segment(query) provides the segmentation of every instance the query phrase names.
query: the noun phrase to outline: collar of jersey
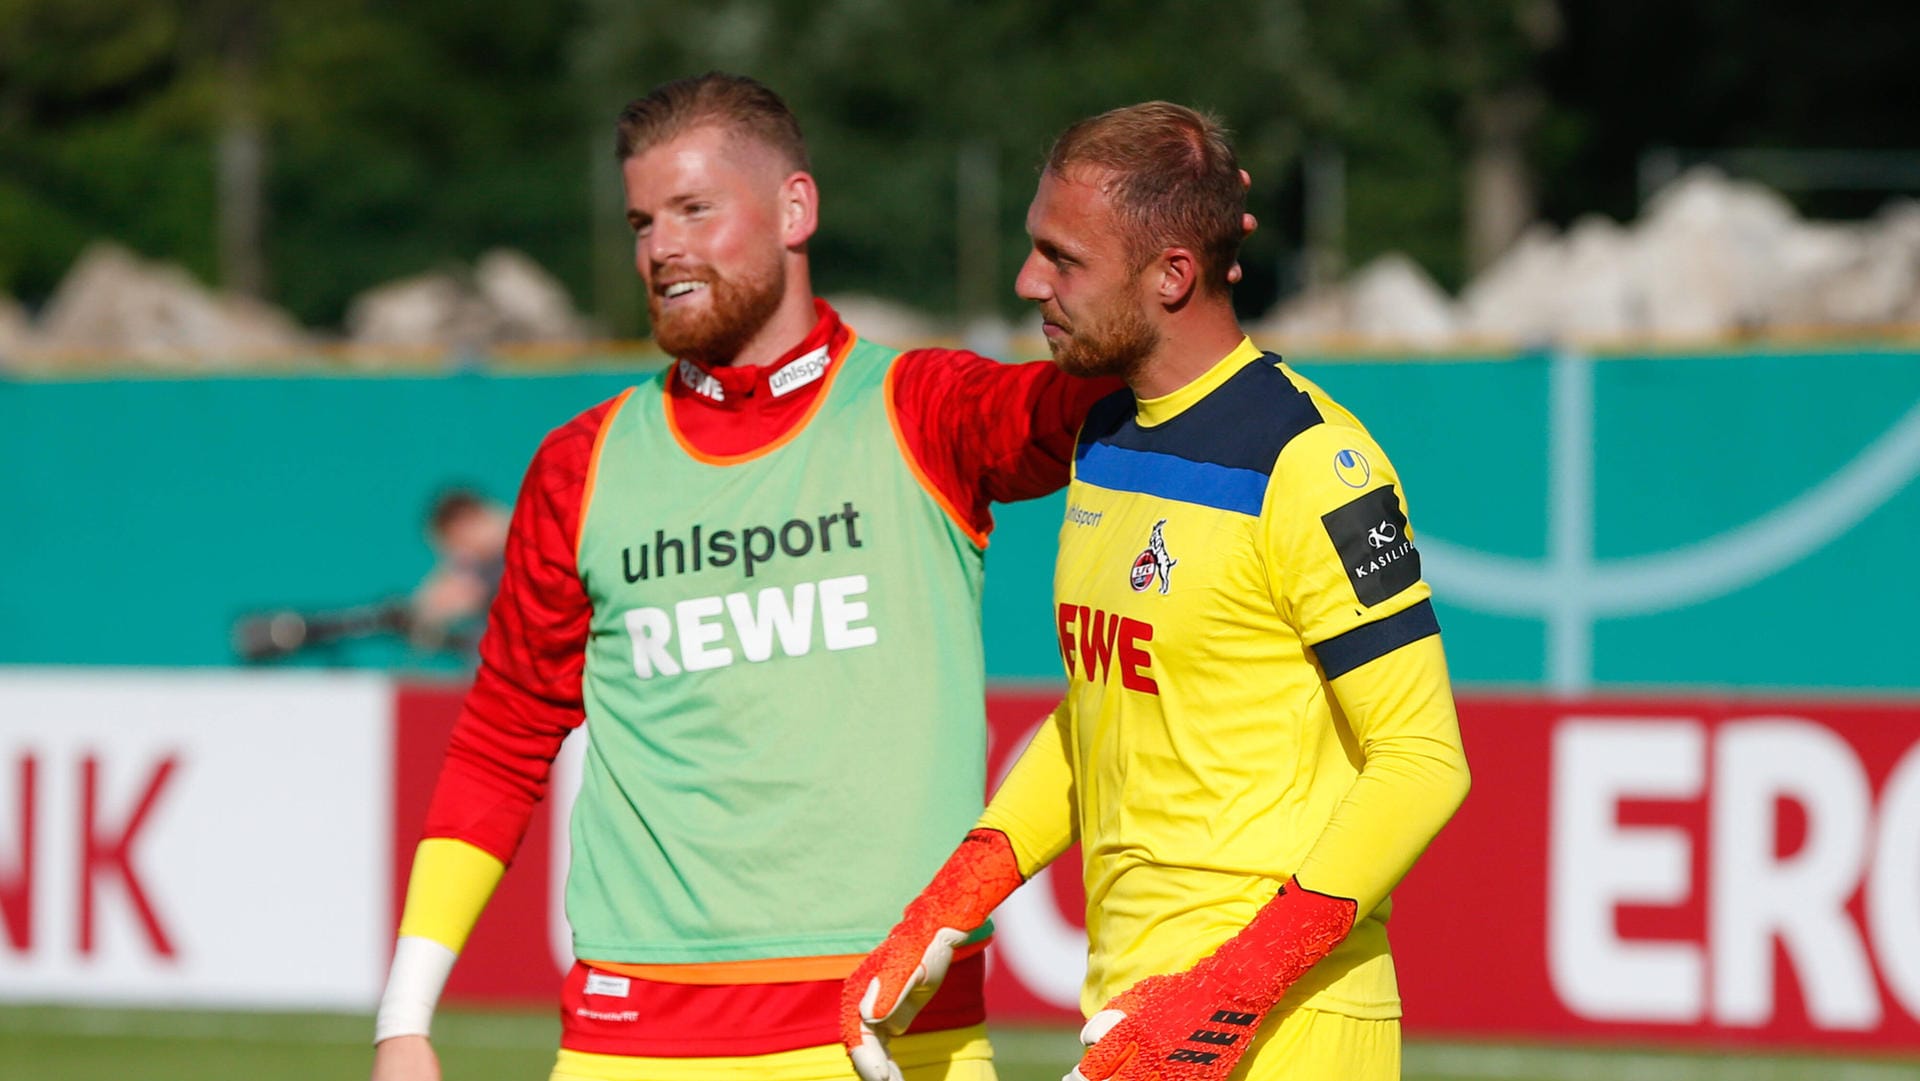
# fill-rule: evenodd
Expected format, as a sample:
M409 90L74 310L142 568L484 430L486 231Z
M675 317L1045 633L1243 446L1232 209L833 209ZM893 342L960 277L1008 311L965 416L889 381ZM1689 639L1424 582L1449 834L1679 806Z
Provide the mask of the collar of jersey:
M684 359L675 360L675 377L668 382L673 396L696 406L735 412L758 407L769 397L780 397L768 383L772 376L803 355L823 349L826 363L831 366L845 353L844 346L850 334L833 308L820 298L813 298L817 321L805 337L770 363L762 365L726 365L709 368ZM818 379L791 392L802 398L822 388L825 379ZM699 384L710 379L709 389L703 391ZM761 401L748 404L757 396Z
M1246 336L1239 345L1204 374L1176 390L1156 398L1137 399L1137 421L1143 427L1153 427L1171 420L1210 394L1246 365L1262 356L1261 351Z
M825 301L814 298L818 321L810 334L771 365L752 369L756 388L769 374L824 342L828 350L824 375L780 399L762 390L750 396L734 394L732 407L685 385L679 378L669 379L662 403L669 431L684 452L696 460L713 465L734 465L758 459L788 444L803 431L819 411L857 338ZM755 431L754 444L729 454L706 450L697 443L679 412L688 409L690 418L704 416L700 424L745 424Z

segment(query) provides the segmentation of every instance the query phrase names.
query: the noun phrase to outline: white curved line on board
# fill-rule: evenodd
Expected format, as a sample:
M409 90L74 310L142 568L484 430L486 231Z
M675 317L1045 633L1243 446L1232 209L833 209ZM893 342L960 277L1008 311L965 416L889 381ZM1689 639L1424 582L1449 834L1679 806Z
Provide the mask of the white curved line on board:
M1652 555L1597 562L1579 583L1561 587L1541 562L1483 553L1428 536L1417 541L1423 564L1444 596L1450 594L1477 610L1499 615L1539 616L1575 599L1594 616L1626 616L1668 610L1727 593L1784 568L1849 530L1920 474L1920 404L1916 404L1865 450L1824 483L1747 524L1688 545ZM1562 587L1577 589L1577 599L1559 595Z

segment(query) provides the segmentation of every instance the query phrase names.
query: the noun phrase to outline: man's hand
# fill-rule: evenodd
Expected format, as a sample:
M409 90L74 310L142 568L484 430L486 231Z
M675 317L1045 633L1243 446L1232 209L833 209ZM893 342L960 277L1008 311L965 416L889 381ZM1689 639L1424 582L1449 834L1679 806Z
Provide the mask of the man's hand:
M1243 211L1241 223L1242 242L1257 230L1257 220L1252 213ZM1237 260L1230 266L1226 278L1231 285L1237 283L1242 279L1243 273L1241 266ZM1250 190L1251 186L1250 174L1242 168L1239 173L1243 188Z
M416 1035L391 1037L376 1044L371 1081L440 1081L441 1073L436 1054L427 1037Z
M1199 968L1146 979L1115 999L1089 1021L1080 1036L1089 1049L1064 1081L1216 1081L1227 1077L1244 1054L1269 1007L1238 996Z
M843 986L842 1037L857 1074L866 1081L902 1081L902 1075L887 1050L888 1038L905 1033L918 1013L938 989L953 958L953 948L965 939L967 931L942 925L926 935L924 924L908 928L904 922L866 959ZM854 990L864 985L857 1002L848 1002Z
M1262 1020L1293 983L1341 941L1353 925L1357 905L1350 900L1307 891L1294 879L1263 907L1245 929L1186 971L1148 977L1113 999L1082 1028L1081 1039L1089 1048L1064 1081L1220 1081L1229 1075L1251 1044Z
M867 957L842 986L841 1035L857 1074L866 1081L901 1081L901 1073L886 1051L887 1038L904 1033L944 979L955 949L1022 880L1008 837L995 830L976 829L970 832L925 890L908 905L903 918L876 950Z

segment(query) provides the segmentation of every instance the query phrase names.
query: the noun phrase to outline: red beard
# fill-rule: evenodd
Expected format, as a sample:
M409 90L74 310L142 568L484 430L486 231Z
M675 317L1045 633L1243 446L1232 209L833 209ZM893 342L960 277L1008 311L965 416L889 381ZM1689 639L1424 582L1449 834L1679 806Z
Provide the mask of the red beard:
M745 274L735 279L709 275L696 279L707 283L707 304L684 311L667 311L658 291L648 292L649 314L655 342L666 355L708 367L730 365L744 346L764 327L778 309L784 288L782 269L777 262L762 273Z

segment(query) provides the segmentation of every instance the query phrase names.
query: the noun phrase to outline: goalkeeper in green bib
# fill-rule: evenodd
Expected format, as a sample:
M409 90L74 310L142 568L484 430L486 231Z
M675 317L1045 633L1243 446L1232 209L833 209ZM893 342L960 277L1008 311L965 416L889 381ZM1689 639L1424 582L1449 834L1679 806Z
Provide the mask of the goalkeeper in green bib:
M564 980L557 1079L851 1078L837 1026L840 985L981 811L984 792L983 660L978 617L991 502L1039 497L1065 485L1076 432L1090 405L1120 383L1067 376L1047 362L1007 365L962 350L898 350L863 338L812 292L807 249L820 206L797 120L773 91L747 78L716 74L662 85L624 109L616 137L636 260L658 346L674 360L661 374L555 428L536 453L520 490L475 682L454 731L411 871L396 951L377 1020L375 1081L437 1079L428 1026L449 970L527 828L563 739L584 722L590 738L573 818L566 904L577 962ZM889 1050L909 1078L990 1081L994 1073L982 1023L983 934L972 929L953 945L943 985Z

